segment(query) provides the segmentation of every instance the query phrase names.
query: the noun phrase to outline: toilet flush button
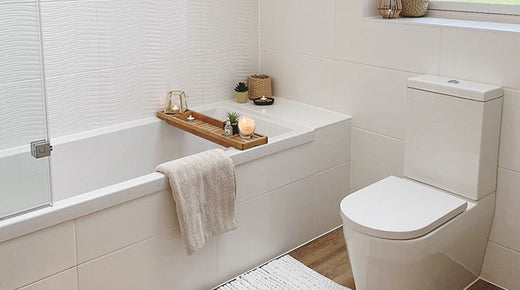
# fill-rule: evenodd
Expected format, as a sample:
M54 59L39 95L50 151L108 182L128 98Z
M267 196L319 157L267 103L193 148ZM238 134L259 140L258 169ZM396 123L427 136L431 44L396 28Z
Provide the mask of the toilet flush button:
M448 83L455 84L459 84L460 82L454 79L450 80L449 79Z

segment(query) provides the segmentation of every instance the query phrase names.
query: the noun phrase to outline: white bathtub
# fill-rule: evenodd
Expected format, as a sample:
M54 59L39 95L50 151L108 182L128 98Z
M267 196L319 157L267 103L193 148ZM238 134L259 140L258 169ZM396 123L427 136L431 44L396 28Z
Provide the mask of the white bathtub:
M16 288L45 278L46 283L74 279L81 289L137 289L145 285L151 289L202 289L218 284L234 275L295 246L341 223L338 208L340 199L350 191L350 117L279 98L273 107L257 107L251 104L241 105L231 102L214 104L194 109L220 119L226 111L232 110L255 118L258 132L269 136L269 144L242 151L231 148L224 148L236 165L237 177L237 208L239 229L210 241L205 249L193 257L186 256L180 238L176 217L166 178L153 170L160 163L220 146L174 128L155 118L151 118L99 130L53 139L52 170L53 206L0 221L0 289ZM2 257L4 251L12 252L21 249L17 245L35 243L37 247L18 253L16 260ZM166 268L176 273L170 277L162 272ZM53 259L45 259L47 253L52 253ZM139 263L133 268L129 267L133 262ZM43 239L48 247L40 246ZM49 246L48 239L55 240ZM120 280L121 275L129 280Z

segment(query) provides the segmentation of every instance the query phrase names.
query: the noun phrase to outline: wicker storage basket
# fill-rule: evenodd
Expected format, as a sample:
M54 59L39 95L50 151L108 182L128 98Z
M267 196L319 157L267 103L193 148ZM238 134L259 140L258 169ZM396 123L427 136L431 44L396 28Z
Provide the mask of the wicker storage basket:
M401 16L408 17L418 17L425 16L427 13L429 2L429 0L401 0L402 4L402 10L400 14Z
M271 97L272 95L271 77L267 75L252 75L248 77L249 97L249 99L253 99L259 97L265 96L267 97Z

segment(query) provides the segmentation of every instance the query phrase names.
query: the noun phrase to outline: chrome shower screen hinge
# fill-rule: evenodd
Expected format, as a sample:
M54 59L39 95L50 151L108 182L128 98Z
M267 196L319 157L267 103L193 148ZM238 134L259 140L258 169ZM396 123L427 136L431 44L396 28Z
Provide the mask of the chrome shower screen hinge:
M53 148L50 144L50 142L44 139L42 140L35 141L30 143L31 147L31 155L37 159L50 156L53 149Z

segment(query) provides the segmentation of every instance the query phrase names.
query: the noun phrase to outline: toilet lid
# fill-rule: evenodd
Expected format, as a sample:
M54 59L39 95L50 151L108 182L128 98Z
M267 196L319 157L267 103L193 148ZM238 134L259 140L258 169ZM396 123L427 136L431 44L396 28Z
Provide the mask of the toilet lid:
M376 237L392 239L410 239L423 236L466 210L467 205L466 201L435 188L406 179L390 176L369 186L351 194L344 198L341 203L341 210L345 224L358 231Z

